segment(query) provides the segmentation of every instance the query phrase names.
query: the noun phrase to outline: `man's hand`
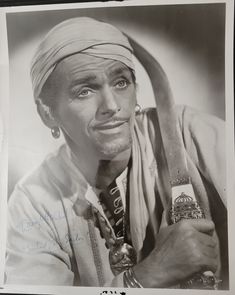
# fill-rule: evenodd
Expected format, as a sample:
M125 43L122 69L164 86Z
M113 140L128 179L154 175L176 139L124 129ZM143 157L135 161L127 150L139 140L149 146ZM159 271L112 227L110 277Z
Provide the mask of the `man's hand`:
M186 280L196 273L208 270L215 272L218 265L218 250L216 241L213 236L214 230L214 222L204 219L197 219L195 220L183 220L170 226L161 228L156 239L157 242L155 247L148 257L134 267L133 269L140 283L145 287L168 287L176 285Z

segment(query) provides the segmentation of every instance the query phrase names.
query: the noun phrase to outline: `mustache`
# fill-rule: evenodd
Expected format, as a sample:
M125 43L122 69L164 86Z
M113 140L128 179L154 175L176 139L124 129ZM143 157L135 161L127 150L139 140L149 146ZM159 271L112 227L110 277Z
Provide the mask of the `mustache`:
M121 123L119 124L124 123L130 120L130 118L128 117L113 117L109 119L101 122L100 123L96 123L91 127L95 129L101 127L108 125L116 124Z

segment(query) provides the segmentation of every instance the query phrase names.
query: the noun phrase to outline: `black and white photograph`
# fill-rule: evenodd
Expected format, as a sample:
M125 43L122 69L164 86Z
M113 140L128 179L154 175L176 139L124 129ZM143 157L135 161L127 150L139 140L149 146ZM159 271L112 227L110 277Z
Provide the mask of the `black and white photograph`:
M4 14L9 79L9 87L2 99L0 114L1 145L5 152L0 154L1 197L1 217L3 272L2 290L32 290L36 294L57 288L71 287L73 291L80 287L98 287L96 295L111 289L112 294L134 294L134 288L144 288L143 294L160 294L166 290L171 294L192 290L212 292L218 290L228 292L234 290L233 272L235 265L231 227L234 209L234 158L232 50L233 1L138 1L36 6L7 9Z

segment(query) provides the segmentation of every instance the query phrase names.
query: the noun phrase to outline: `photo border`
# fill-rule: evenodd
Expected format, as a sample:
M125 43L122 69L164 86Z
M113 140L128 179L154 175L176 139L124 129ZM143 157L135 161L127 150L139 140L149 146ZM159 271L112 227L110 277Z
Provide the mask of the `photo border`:
M4 42L0 46L0 72L1 76L0 85L6 85L0 91L0 97L4 98L2 104L4 107L3 113L4 123L4 137L3 148L4 160L2 165L3 174L1 174L2 186L0 189L1 196L0 203L0 242L0 281L3 288L0 292L13 293L17 293L50 294L75 294L85 292L91 294L101 294L105 290L114 292L114 288L95 287L76 287L17 285L3 285L3 270L5 250L6 232L7 192L7 135L8 137L7 127L9 107L7 97L9 98L9 91L8 87L9 81L9 75L8 70L9 66L7 48L6 17L6 13L46 10L57 10L96 7L107 7L107 3L94 2L96 3L54 4L30 6L0 8L0 34L1 38ZM235 290L235 280L232 279L235 277L235 240L232 225L235 221L234 213L235 205L234 191L235 192L233 176L235 175L234 160L234 99L233 88L234 84L233 79L233 40L234 34L233 30L234 14L234 5L233 0L229 0L219 1L215 0L185 1L181 0L175 1L171 0L165 1L164 0L154 1L150 0L145 3L142 1L130 1L120 2L122 3L112 2L108 3L109 7L129 6L187 4L226 3L225 60L225 72L226 114L226 128L227 176L227 188L228 202L228 227L229 249L230 289L225 291L221 290L219 294L234 294ZM124 291L128 295L135 294L187 294L189 290L163 289L132 289L115 288L119 292ZM215 294L216 291L196 290L190 290L191 294Z

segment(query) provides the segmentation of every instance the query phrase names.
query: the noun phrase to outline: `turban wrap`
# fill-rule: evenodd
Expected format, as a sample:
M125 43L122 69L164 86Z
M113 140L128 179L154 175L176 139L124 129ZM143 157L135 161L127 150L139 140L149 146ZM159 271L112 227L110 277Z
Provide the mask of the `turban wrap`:
M32 61L31 68L31 76L34 95L35 99L39 98L43 86L50 75L61 60L71 55L78 53L82 53L101 58L116 60L121 62L130 68L134 70L134 66L132 62L132 48L129 43L127 38L115 27L109 24L85 17L77 17L65 21L57 25L49 31L38 47Z

